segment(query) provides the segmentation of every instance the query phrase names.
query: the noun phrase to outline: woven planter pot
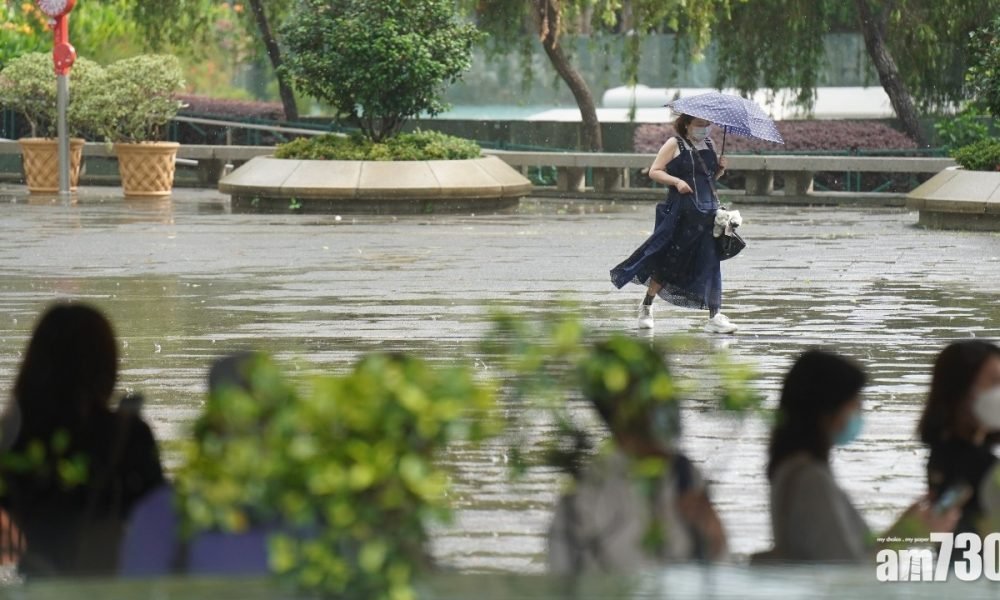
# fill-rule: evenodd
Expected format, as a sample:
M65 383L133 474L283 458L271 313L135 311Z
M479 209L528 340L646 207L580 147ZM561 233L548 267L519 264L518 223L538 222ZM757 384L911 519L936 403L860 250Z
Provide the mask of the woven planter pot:
M22 152L22 162L26 183L30 193L41 194L56 194L59 190L59 179L58 140L51 138L23 138L18 141ZM82 151L86 140L73 137L70 141L70 191L76 191L78 182L82 159Z
M125 197L162 197L171 195L175 171L175 159L179 146L178 142L146 142L137 144L116 143L114 147L119 163L119 169Z

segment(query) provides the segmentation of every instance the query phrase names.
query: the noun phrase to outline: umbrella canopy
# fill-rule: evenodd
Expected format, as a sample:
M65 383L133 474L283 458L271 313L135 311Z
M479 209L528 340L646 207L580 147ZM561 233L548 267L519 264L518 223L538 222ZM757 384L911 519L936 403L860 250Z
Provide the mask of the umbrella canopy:
M706 93L679 99L666 104L675 112L711 121L723 127L724 132L784 144L783 140L772 119L755 103L749 99L717 92Z

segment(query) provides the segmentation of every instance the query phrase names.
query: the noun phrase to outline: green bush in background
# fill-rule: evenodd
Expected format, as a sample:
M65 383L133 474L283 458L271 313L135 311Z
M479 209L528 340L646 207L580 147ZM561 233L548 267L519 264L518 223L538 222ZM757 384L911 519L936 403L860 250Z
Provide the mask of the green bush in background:
M412 133L404 133L383 142L374 142L367 138L359 135L347 137L332 135L327 135L310 138L301 138L279 146L274 154L278 158L320 160L398 160L402 161L425 160L448 160L478 158L481 153L480 147L474 142L437 132L418 130Z
M0 73L0 107L12 110L24 116L30 125L33 137L52 138L57 137L57 88L52 56L50 53L36 52L22 55L8 62ZM72 70L67 120L70 137L77 137L94 131L97 126L93 113L87 109L85 99L99 92L103 83L104 71L98 64L84 58L78 58Z
M976 171L1000 171L1000 138L989 138L954 150L951 155L964 169Z
M139 55L138 56L117 61L107 66L96 91L80 98L83 109L97 125L100 134L110 142L134 143L165 140L166 126L183 105L177 96L185 86L179 60L172 55Z
M975 104L971 104L964 109L954 115L939 119L934 125L941 146L951 150L975 143L990 137L990 130L988 124L989 118L977 108Z

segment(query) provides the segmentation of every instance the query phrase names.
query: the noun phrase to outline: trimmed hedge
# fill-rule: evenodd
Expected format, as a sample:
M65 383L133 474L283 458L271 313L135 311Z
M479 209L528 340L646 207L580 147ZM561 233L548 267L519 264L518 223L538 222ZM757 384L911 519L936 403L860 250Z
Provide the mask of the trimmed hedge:
M400 134L381 143L376 143L359 135L345 137L328 134L311 138L300 138L277 147L275 154L276 158L323 160L363 160L386 161L448 160L478 158L481 153L480 147L474 142L437 132L417 130L411 133Z
M883 123L875 121L813 120L809 121L780 121L775 124L785 141L784 145L731 135L726 137L726 153L739 153L827 151L917 149L918 145L911 138ZM637 128L633 137L635 152L655 153L669 137L675 135L671 124L647 124ZM711 137L721 151L722 134L720 130Z
M181 109L181 114L209 115L237 119L249 118L267 120L284 120L283 106L279 103L273 102L261 102L224 99L193 95L182 95L178 97L186 105Z
M990 138L954 150L951 155L964 169L976 171L1000 171L1000 138Z

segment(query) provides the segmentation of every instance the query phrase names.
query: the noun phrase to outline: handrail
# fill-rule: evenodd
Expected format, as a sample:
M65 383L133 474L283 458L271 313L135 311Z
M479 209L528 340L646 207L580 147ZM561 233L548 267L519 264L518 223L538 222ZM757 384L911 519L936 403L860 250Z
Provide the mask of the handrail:
M196 117L176 116L172 120L179 122L244 129L258 130L279 133L287 133L301 135L332 135L346 137L346 134L326 130L322 130L254 124L235 121L228 121Z

